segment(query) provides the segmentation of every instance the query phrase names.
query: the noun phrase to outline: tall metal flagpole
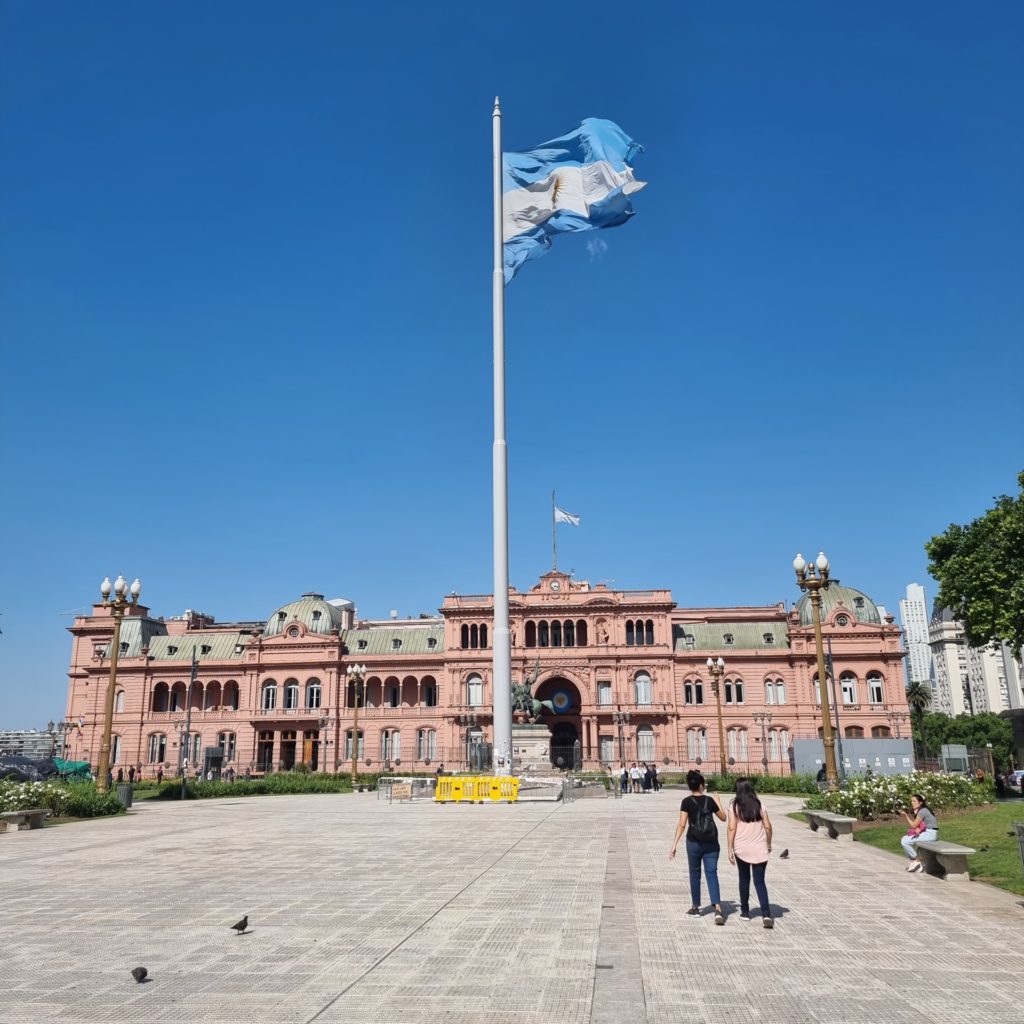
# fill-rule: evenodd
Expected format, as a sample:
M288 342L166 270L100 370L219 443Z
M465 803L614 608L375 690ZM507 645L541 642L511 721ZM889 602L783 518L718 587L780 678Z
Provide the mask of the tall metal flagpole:
M553 555L552 562L552 571L557 570L557 535L556 512L556 502L555 491L552 491L552 551Z
M492 281L493 309L493 360L494 436L492 457L494 600L492 680L493 684L493 739L494 747L493 772L504 775L512 769L511 659L508 586L508 515L505 393L504 297L501 115L499 98L496 97L492 114L494 211L494 259Z

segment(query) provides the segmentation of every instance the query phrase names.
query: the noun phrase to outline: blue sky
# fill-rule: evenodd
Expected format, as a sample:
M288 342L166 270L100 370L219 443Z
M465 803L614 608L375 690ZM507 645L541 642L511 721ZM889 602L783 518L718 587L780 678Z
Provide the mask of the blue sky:
M907 581L926 581L923 542L950 522L970 519L1013 485L1022 463L1022 301L1024 8L1014 3L817 4L559 4L517 22L510 8L484 4L50 3L2 1L2 245L4 576L0 646L0 727L32 727L63 714L71 612L89 605L104 574L138 575L156 615L198 608L222 618L261 618L308 589L353 598L366 617L434 611L445 593L491 590L490 107L502 95L506 148L529 148L593 115L614 119L645 146L636 174L649 182L627 227L559 240L549 257L526 266L507 291L512 583L525 589L550 565L550 492L584 524L560 529L560 566L622 588L670 587L681 606L794 600L791 557L825 548L839 577L894 609Z

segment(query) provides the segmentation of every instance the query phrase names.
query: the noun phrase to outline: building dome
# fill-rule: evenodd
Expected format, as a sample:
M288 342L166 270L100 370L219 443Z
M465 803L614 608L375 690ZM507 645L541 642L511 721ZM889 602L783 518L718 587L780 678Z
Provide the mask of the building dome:
M826 620L840 605L860 622L870 624L881 625L881 617L877 606L873 600L861 591L841 585L837 580L832 580L827 588L823 588L820 592L822 597L822 620ZM804 594L797 603L801 626L813 626L813 615L810 594Z
M328 635L335 629L341 629L343 609L325 600L323 594L307 593L302 596L300 600L282 606L268 619L263 634L264 638L281 635L290 623L300 623L309 633Z

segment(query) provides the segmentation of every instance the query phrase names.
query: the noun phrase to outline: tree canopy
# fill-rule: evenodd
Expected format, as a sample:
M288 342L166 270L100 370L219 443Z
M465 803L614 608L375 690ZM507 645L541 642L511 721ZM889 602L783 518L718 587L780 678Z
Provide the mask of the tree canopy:
M937 606L948 609L964 623L966 638L972 647L982 647L991 642L1005 641L1018 656L1024 643L1024 475L1024 471L1017 476L1021 491L1016 497L1002 496L995 498L995 505L980 517L965 525L953 524L925 544L930 561L928 571L939 584Z
M932 712L922 715L925 736L921 736L919 723L915 721L913 728L915 737L924 740L929 756L937 756L943 744L963 744L975 750L984 749L987 743L992 743L995 765L1009 766L1013 745L1012 727L1010 722L997 714L989 712L972 715L965 714L953 718L941 713Z

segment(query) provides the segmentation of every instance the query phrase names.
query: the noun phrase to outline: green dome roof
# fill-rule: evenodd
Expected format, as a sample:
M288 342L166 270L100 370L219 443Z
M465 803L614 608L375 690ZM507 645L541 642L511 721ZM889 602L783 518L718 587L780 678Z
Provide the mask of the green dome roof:
M821 590L822 600L822 616L824 621L841 605L860 622L870 624L881 625L881 618L877 607L873 600L861 591L841 585L834 579L828 587ZM797 603L801 626L813 625L813 615L809 594L805 594Z
M295 622L302 624L311 633L329 635L333 629L341 628L342 621L342 610L324 599L322 594L307 593L299 600L285 605L277 610L267 621L263 636L270 637L282 634L288 625Z

